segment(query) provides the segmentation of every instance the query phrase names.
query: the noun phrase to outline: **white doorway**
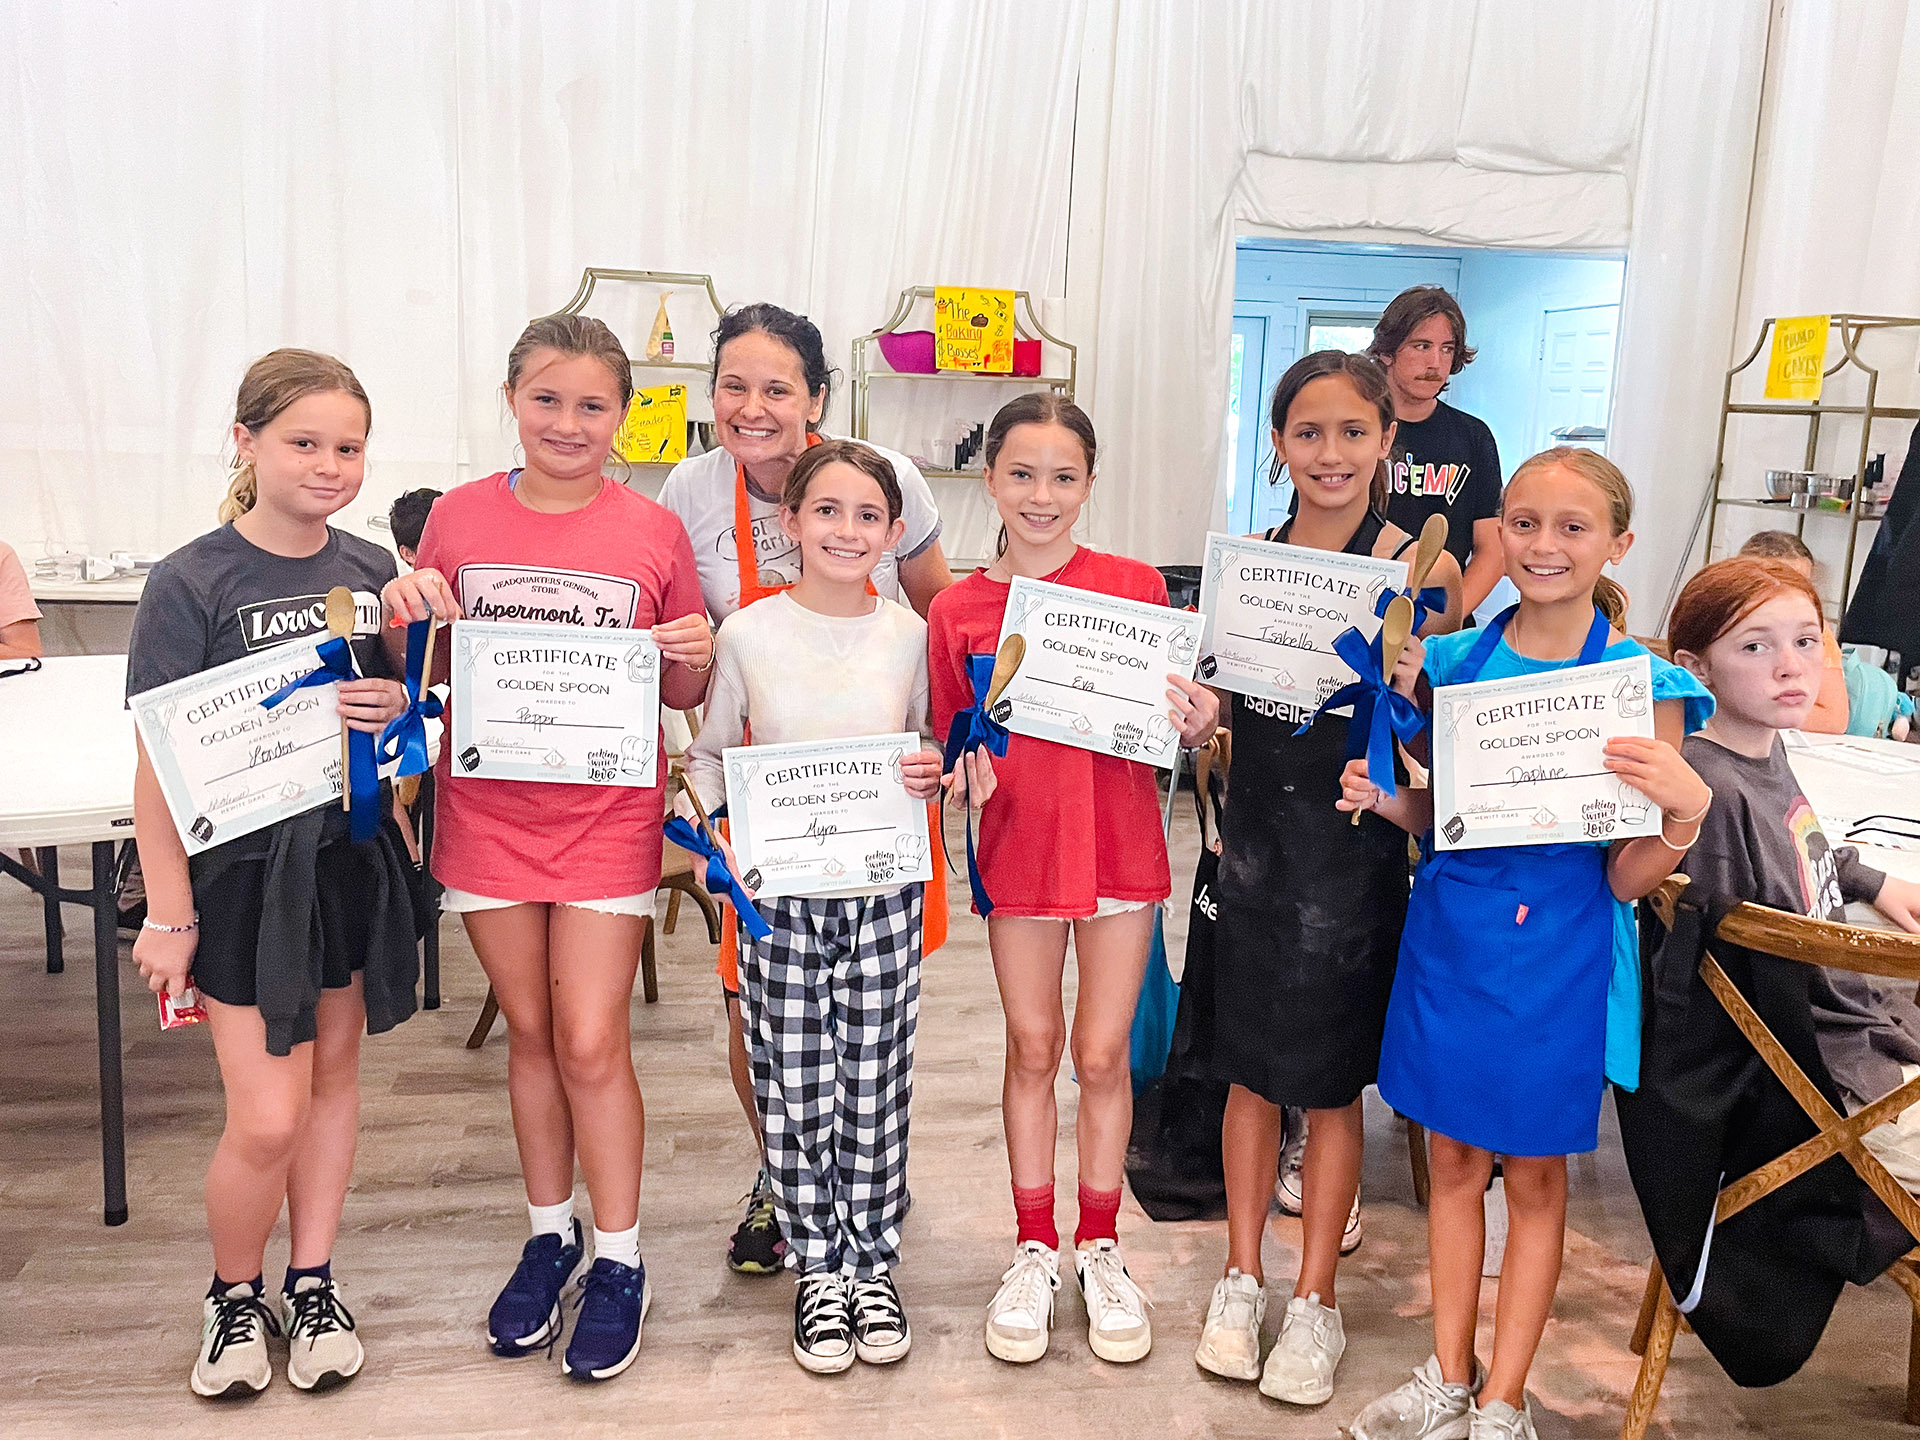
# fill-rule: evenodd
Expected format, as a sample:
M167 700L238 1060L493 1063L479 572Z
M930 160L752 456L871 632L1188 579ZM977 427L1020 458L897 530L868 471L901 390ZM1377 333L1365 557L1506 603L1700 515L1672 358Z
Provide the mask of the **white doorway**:
M1542 312L1540 357L1531 454L1563 443L1606 451L1619 314L1618 303L1546 310Z

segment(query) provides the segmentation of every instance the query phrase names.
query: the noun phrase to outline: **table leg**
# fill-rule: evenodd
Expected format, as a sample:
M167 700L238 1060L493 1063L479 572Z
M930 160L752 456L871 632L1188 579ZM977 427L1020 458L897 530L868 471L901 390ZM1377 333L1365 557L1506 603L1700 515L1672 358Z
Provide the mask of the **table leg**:
M120 997L118 990L118 925L115 851L112 842L95 842L92 847L93 904L96 971L96 993L105 1223L110 1226L124 1225L128 1219L126 1181Z
M58 974L64 972L63 937L63 923L58 895L59 871L58 847L47 846L36 848L35 855L37 866L47 886L42 893L48 974Z

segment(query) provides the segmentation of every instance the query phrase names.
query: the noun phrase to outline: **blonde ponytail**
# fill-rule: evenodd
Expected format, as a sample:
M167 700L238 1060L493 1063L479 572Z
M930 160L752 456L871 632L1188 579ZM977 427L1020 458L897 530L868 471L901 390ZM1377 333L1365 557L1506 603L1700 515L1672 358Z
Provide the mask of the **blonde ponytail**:
M1617 537L1630 531L1633 511L1633 492L1625 474L1610 460L1599 452L1581 447L1559 446L1539 453L1522 462L1508 479L1508 486L1531 470L1559 467L1573 472L1593 484L1607 503L1611 533ZM1626 591L1613 578L1603 575L1596 581L1593 596L1594 603L1611 625L1624 631L1629 599Z
M254 464L251 460L235 462L230 474L230 484L218 511L218 523L225 526L250 511L257 501L257 487Z
M236 399L234 423L255 436L297 400L311 394L346 393L361 404L371 429L371 406L364 389L347 364L333 357L304 349L284 348L266 354L251 364L241 382ZM236 457L231 467L229 487L217 513L222 526L249 512L257 502L258 492L254 461Z

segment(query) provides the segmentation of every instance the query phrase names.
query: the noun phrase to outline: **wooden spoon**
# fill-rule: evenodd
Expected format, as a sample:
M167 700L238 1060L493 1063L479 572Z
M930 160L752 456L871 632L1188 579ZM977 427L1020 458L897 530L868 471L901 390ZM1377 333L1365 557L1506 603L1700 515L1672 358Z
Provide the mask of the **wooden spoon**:
M991 675L984 708L989 712L1010 684L1025 656L1026 644L1023 634L1015 633L1008 636L999 647Z
M716 851L721 853L719 838L692 782L682 766L676 764L673 768L673 773L678 779L694 810L702 830Z
M1385 614L1382 625L1382 681L1390 685L1394 670L1412 632L1413 602L1409 596L1402 594L1394 597ZM1361 811L1357 809L1352 812L1352 824L1358 826Z
M325 602L326 625L329 637L347 640L350 644L355 628L356 610L353 592L347 586L335 586L328 592ZM350 811L351 803L349 728L343 716L341 723L342 796L343 810Z
M1428 517L1420 533L1414 562L1409 574L1408 594L1418 594L1445 545L1449 532L1448 520L1444 514L1436 513Z

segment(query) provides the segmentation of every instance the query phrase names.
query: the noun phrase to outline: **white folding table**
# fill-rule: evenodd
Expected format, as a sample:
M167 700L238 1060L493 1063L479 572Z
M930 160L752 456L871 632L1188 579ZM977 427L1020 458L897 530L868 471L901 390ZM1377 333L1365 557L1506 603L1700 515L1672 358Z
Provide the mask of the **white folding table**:
M1794 773L1821 823L1829 845L1857 845L1862 863L1908 880L1920 882L1920 745L1848 736L1799 734L1793 736L1787 750ZM1847 918L1855 923L1886 924L1870 907L1855 905ZM1863 820L1879 828L1861 828Z
M127 1222L119 987L116 845L132 839L132 797L136 758L132 719L124 705L125 655L49 658L38 671L0 678L0 871L18 878L43 897L49 972L63 970L62 903L88 906L93 914L104 1212L108 1226ZM91 845L91 887L81 890L60 885L57 846ZM39 873L16 861L10 852L35 850Z

